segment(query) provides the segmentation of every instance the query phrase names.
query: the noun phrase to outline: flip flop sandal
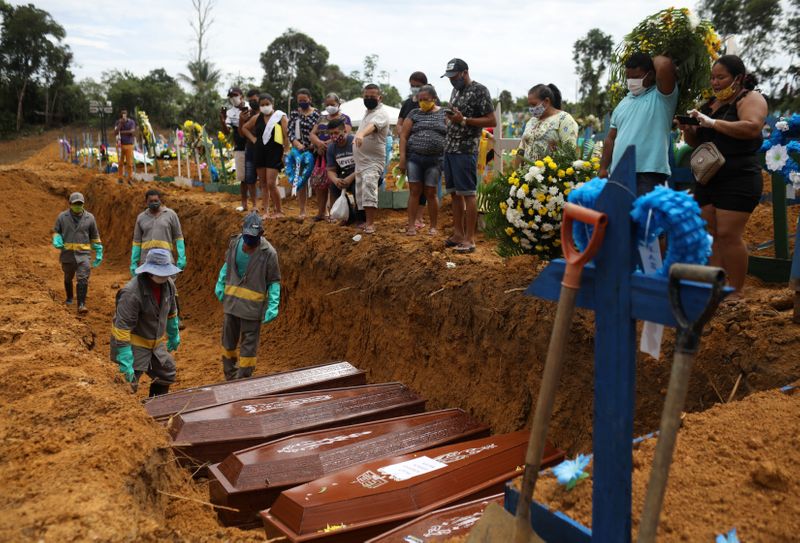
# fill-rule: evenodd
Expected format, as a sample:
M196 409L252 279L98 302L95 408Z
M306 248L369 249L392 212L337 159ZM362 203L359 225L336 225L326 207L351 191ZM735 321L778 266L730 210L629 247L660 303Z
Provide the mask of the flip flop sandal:
M431 227L428 232L429 235L431 236L435 236L439 233L437 229L433 227Z
M459 254L467 254L474 253L477 247L473 246L467 246L459 245L455 248L455 252Z
M365 226L363 229L364 233L367 234L374 234L375 232L376 231L374 226L370 226L370 227Z
M452 248L452 247L456 247L460 245L459 243L452 240L452 239L449 238L444 241L444 243L445 247Z

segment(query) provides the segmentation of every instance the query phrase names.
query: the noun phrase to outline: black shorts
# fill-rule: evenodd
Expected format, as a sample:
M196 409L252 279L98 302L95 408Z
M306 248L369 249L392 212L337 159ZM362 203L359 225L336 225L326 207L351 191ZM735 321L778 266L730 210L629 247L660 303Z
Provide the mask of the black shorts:
M763 189L763 181L760 165L752 160L743 163L735 158L726 158L726 164L705 186L695 182L693 189L694 197L700 207L711 205L718 209L751 213L756 208L760 201Z
M257 144L255 150L255 168L267 168L280 170L283 169L283 146L271 140L265 145L261 144Z

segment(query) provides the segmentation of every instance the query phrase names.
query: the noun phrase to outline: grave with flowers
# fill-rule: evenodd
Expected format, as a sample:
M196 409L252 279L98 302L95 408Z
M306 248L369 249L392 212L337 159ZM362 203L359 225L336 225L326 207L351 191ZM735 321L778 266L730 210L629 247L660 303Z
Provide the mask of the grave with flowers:
M665 188L660 189L647 201L635 198L635 148L629 147L608 181L596 179L579 189L585 196L580 203L606 214L608 219L604 241L595 259L584 268L576 305L595 312L595 353L592 470L592 529L585 527L562 512L550 510L547 505L533 501L531 505L531 525L543 540L567 543L585 543L590 541L627 543L631 541L631 509L634 436L633 427L636 363L636 319L672 327L677 326L668 301L668 280L664 275L669 262L651 274L639 270L648 268L640 260L639 244L657 243L658 234L666 228L675 235L687 219L692 217L691 231L681 234L695 239L676 260L684 262L701 261L710 248L703 227L699 228L699 210L688 195ZM552 261L526 290L526 294L554 301L559 298L566 262L559 258ZM709 284L681 281L679 295L689 320L694 320L704 309L712 288ZM558 468L556 475L567 485L580 484L589 457L580 456ZM519 498L519 491L512 485L507 485L504 505L513 515ZM648 207L661 217L658 221L642 220L649 215ZM531 197L523 194L517 201Z
M771 195L773 216L774 246L775 257L749 256L748 272L767 282L785 282L791 279L796 291L800 291L800 257L796 248L800 240L796 236L794 257L790 256L787 214L787 205L797 202L797 192L800 188L800 113L778 119L773 128L769 137L765 140L761 149L764 154L764 167L771 175ZM795 235L800 237L800 229L796 229Z

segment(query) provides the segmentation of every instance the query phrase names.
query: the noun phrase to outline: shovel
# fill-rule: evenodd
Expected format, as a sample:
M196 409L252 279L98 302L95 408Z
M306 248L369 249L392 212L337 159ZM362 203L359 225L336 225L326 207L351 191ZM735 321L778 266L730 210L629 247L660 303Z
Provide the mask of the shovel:
M532 530L530 519L530 506L543 455L546 435L563 366L564 354L573 315L583 267L597 253L603 239L608 218L605 214L569 203L564 206L561 230L561 239L566 265L552 333L550 341L527 451L522 485L515 518L497 504L489 504L479 522L471 531L466 543L488 543L492 542L515 543L542 542L541 538ZM574 219L594 227L591 238L584 252L578 252L574 247L572 234Z
M655 543L657 529L671 463L689 383L689 379L695 355L698 349L703 327L714 314L720 302L726 294L723 289L726 275L722 268L685 264L675 264L670 267L669 276L669 298L673 314L678 326L673 364L661 420L659 434L638 533L638 543ZM702 314L694 321L690 322L687 317L680 296L681 280L686 280L711 284L711 293Z

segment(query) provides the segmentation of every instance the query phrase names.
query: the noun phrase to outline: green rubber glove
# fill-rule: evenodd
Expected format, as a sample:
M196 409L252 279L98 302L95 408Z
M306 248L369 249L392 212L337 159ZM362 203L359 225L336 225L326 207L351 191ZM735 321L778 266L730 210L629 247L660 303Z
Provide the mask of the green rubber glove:
M92 243L92 247L95 251L95 259L91 267L98 267L101 263L103 259L103 248L102 244L98 243Z
M280 283L274 282L269 285L268 290L268 306L262 323L265 324L275 319L278 315L278 309L280 301L280 291L281 293Z
M54 248L59 249L63 249L64 245L62 236L58 233L54 233L52 240L52 244Z
M215 295L220 302L222 302L224 297L224 292L227 273L227 263L225 263L220 270L217 282L215 286Z
M170 352L177 350L181 342L179 331L179 319L177 316L172 318L168 319L166 328L168 337L167 344L167 350Z
M141 246L137 245L132 246L131 256L130 269L131 277L135 277L136 273L135 271L138 267L141 254Z
M175 244L178 256L176 266L182 270L185 269L186 264L185 243L183 239L178 239Z
M133 382L135 376L133 367L134 359L131 345L127 345L119 348L118 347L116 359L120 366L120 372L124 374L128 382Z

